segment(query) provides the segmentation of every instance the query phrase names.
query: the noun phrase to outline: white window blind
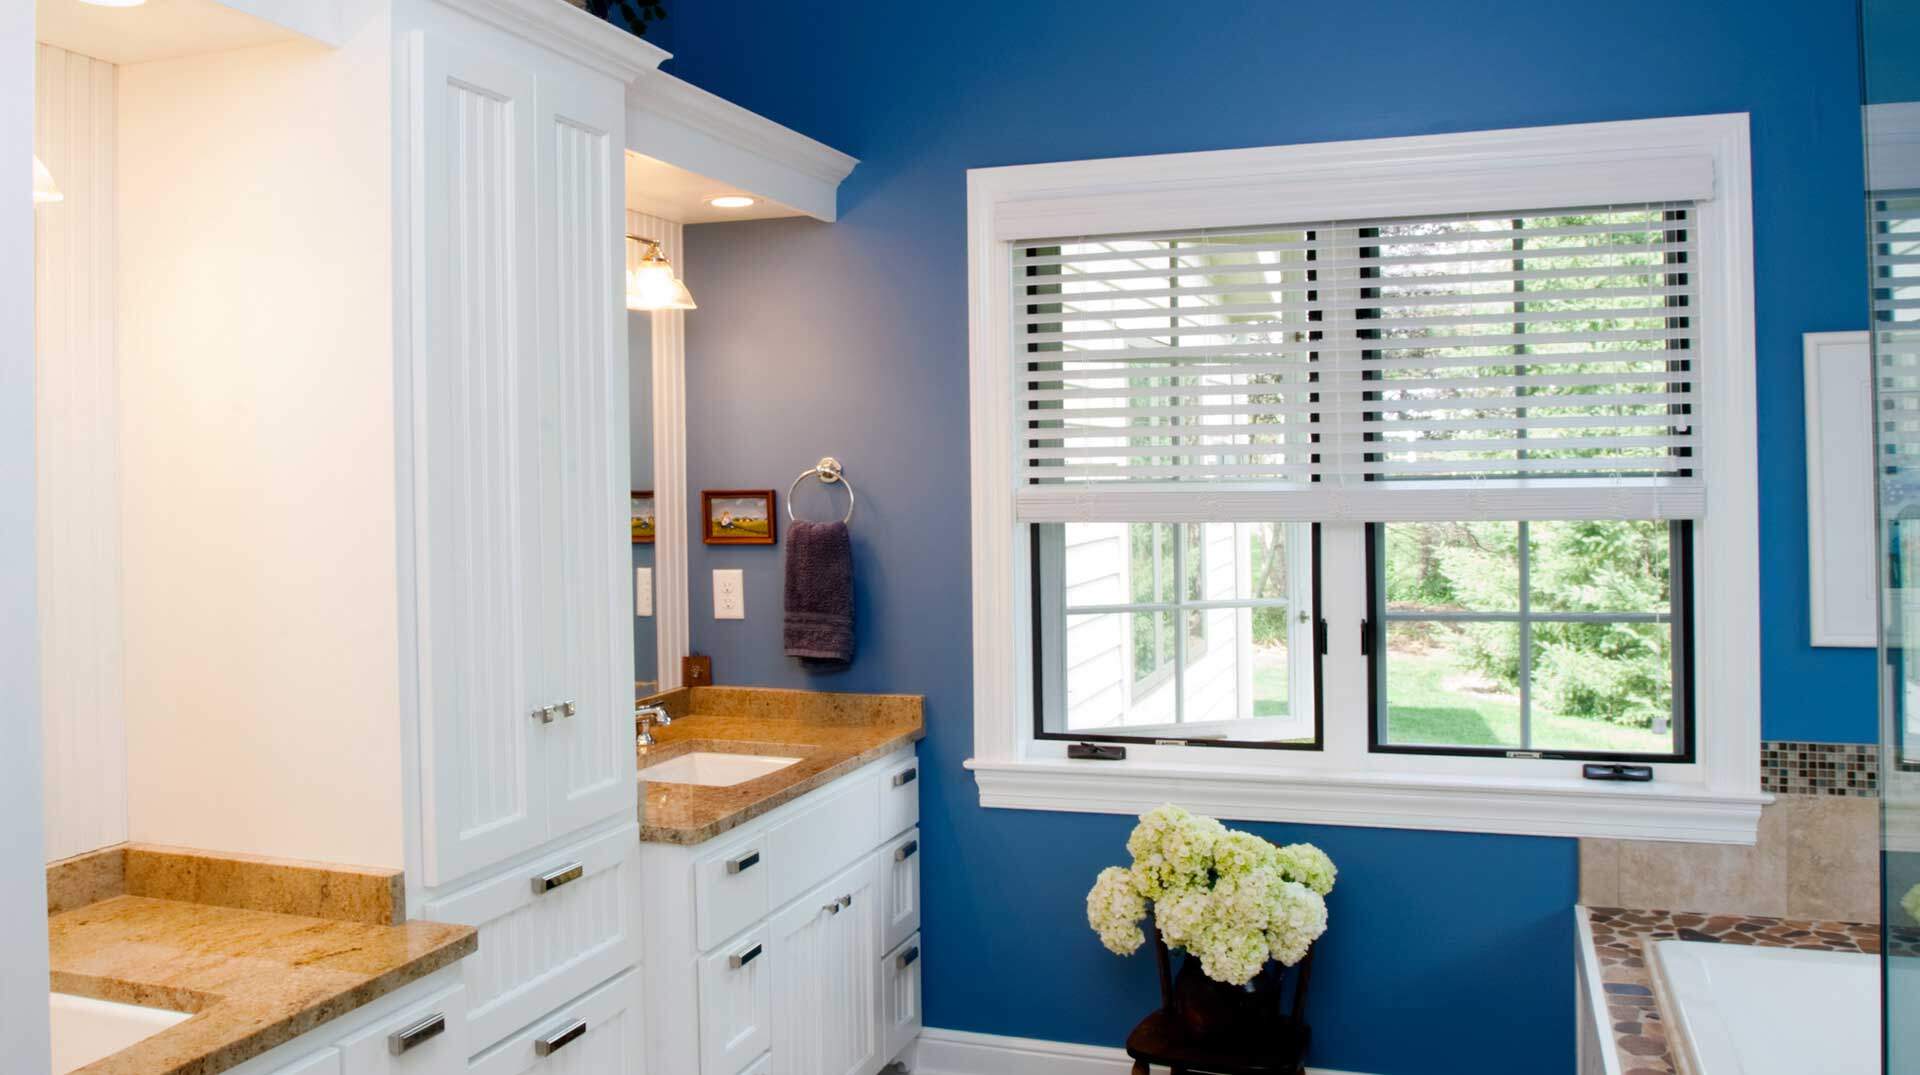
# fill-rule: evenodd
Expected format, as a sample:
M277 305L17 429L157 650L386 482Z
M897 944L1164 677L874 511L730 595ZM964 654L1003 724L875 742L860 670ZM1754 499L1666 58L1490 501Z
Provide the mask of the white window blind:
M1877 193L1872 197L1873 344L1875 361L1879 368L1879 447L1890 514L1903 515L1920 499L1920 190Z
M1018 516L1028 521L1257 519L1398 521L1431 518L1695 517L1704 511L1705 489L1698 475L1700 379L1690 203L1660 203L1018 242L1012 291Z

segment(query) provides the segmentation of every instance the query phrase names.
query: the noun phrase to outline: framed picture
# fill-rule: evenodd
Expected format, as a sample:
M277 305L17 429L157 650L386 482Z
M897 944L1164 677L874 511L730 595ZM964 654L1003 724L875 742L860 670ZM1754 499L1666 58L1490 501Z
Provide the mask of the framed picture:
M633 544L654 544L656 529L655 504L652 490L632 490L630 497L631 540Z
M707 490L702 492L703 541L709 544L775 544L774 490Z

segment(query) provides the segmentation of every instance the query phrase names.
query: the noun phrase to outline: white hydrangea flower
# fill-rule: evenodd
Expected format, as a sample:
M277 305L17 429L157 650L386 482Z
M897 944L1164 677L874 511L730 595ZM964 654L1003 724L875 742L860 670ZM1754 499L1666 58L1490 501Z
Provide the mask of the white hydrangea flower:
M1271 843L1252 834L1241 831L1228 831L1216 840L1213 849L1215 871L1222 876L1237 875L1274 866L1278 860L1279 850Z
M1138 924L1145 914L1145 902L1134 885L1129 871L1118 866L1105 868L1098 876L1086 899L1088 921L1106 948L1118 955L1131 955L1146 939Z
M1227 831L1217 820L1192 815L1179 807L1167 803L1142 815L1126 846L1134 858L1132 871L1137 888L1145 898L1157 901L1168 893L1208 883L1214 844Z
M1327 924L1327 910L1323 896L1304 885L1293 881L1284 881L1270 889L1271 900L1265 937L1272 957L1287 966L1295 965L1304 957L1311 946L1325 931Z
M1132 954L1145 940L1139 925L1150 900L1160 937L1170 947L1185 950L1211 979L1242 986L1257 976L1270 958L1290 966L1298 963L1327 928L1325 896L1334 886L1336 871L1331 859L1315 846L1302 843L1280 848L1250 833L1228 831L1215 819L1197 816L1169 803L1142 814L1126 845L1134 858L1130 868L1112 867L1102 871L1087 898L1088 920L1107 948L1121 955ZM1920 909L1920 886L1916 886L1912 909Z
M1901 906L1910 918L1920 922L1920 884L1916 884L1906 892L1901 901Z
M1296 843L1277 849L1277 858L1282 875L1288 880L1300 883L1322 896L1329 894L1334 887L1337 871L1329 856L1312 844Z

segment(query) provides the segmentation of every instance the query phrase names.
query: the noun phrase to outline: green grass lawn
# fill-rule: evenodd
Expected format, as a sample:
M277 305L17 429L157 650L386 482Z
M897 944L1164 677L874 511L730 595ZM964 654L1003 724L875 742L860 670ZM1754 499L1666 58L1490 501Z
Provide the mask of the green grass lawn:
M1463 673L1446 652L1424 654L1388 651L1390 683L1389 738L1392 743L1480 747L1519 747L1519 705L1517 697L1449 689L1445 681ZM1669 738L1649 731L1596 720L1547 713L1536 703L1533 716L1534 749L1659 753L1672 749ZM1285 651L1261 648L1255 651L1255 717L1288 715Z

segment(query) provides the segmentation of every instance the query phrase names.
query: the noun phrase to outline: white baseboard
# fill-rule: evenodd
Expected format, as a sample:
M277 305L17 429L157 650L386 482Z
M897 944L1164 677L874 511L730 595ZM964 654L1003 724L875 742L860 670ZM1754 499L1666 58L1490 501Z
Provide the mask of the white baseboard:
M1129 1075L1132 1062L1120 1048L1012 1037L927 1027L920 1034L911 1071L916 1075ZM1309 1067L1307 1075L1360 1075Z

